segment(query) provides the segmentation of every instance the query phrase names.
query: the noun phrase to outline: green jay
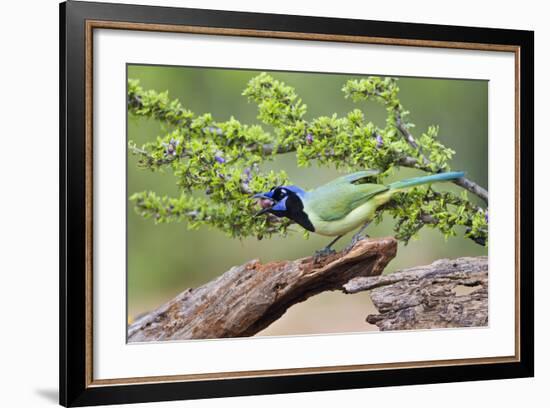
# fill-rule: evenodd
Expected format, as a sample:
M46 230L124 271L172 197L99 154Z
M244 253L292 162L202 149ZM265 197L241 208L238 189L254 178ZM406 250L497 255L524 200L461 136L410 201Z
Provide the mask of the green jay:
M389 201L395 194L416 186L458 179L464 176L464 172L446 172L403 180L386 185L369 183L368 179L378 174L378 170L366 170L343 176L307 192L295 185L274 187L270 191L253 195L259 202L262 208L256 215L270 213L278 217L285 217L294 221L307 230L325 236L336 237L327 247L316 253L317 257L327 255L334 252L330 247L344 235L357 228L362 227L354 236L349 248L353 247L361 238L361 234L373 218L378 208Z

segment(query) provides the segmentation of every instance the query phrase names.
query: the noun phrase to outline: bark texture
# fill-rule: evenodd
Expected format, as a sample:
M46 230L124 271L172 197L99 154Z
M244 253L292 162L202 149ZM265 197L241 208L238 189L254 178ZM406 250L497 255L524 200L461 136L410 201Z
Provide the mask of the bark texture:
M282 316L289 307L322 292L332 290L342 290L343 285L353 278L380 275L390 260L396 255L397 241L392 237L359 241L348 253L341 252L324 259L316 265L311 257L290 261L273 262L262 265L257 259L232 268L216 279L196 289L188 289L161 307L137 319L128 329L128 342L171 340L222 338L252 336Z
M355 278L343 286L346 292L351 293L368 290L372 300L379 313L367 316L367 322L377 325L381 330L425 329L438 328L488 326L488 257L465 257L452 260L446 259L439 260L429 265L416 267L383 276Z

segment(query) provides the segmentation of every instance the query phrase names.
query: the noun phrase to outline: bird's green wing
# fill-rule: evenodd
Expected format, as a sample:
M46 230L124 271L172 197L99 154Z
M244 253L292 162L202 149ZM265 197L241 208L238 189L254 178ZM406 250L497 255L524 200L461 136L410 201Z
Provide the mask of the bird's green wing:
M388 186L377 184L351 184L351 182L341 182L337 183L331 182L307 193L307 203L308 211L315 213L316 216L325 221L335 221L343 218L352 211L366 202L375 195L388 190ZM355 178L357 180L366 176Z
M342 176L331 181L327 185L347 183L352 183L359 180L378 175L380 171L376 169L369 169L367 170L361 171L346 175Z

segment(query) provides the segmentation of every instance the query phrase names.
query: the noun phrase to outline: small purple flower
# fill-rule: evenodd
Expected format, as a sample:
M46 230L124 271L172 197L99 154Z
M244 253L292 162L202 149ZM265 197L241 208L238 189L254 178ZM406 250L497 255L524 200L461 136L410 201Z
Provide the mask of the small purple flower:
M251 172L251 171L250 167L246 167L243 171L244 178L246 182L250 181L251 177L252 177Z
M485 220L488 225L489 221L488 208L485 212Z
M312 134L311 133L307 133L306 137L305 138L307 144L312 144L314 139Z
M162 143L165 148L165 151L164 156L176 156L176 149L179 143L180 142L174 139L171 139L169 143Z
M214 126L210 126L203 128L204 133L205 132L208 132L213 133L218 135L222 135L223 133L222 129Z
M215 157L214 157L216 161L217 162L221 164L225 163L226 161L220 153L216 153Z
M380 134L376 134L376 148L378 148L382 147L384 143L382 138Z

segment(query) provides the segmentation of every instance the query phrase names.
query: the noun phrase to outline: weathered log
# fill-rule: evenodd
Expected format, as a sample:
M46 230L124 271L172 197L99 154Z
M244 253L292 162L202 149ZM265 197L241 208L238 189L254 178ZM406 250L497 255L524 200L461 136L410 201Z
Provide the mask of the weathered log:
M355 278L343 286L346 292L351 293L368 290L372 300L379 313L369 315L366 320L371 324L375 324L382 330L425 329L438 328L488 326L488 257L479 257L465 257L452 260L446 259L439 260L429 265L416 267L383 276Z
M392 237L384 238L359 241L349 252L341 252L328 257L316 264L311 257L290 261L274 262L263 264L256 260L232 268L216 279L196 289L188 289L161 307L137 319L128 329L128 342L171 340L221 338L251 336L265 328L284 314L289 307L322 292L332 290L342 290L342 286L352 278L379 275L397 252L397 241Z

